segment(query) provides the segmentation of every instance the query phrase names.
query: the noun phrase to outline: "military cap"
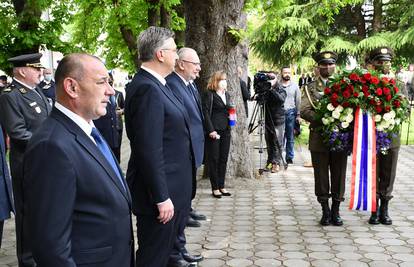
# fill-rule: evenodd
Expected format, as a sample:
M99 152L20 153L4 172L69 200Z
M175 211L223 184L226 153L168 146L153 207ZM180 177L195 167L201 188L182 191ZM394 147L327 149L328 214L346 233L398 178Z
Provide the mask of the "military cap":
M317 63L318 65L321 64L335 64L337 60L338 56L335 52L329 51L323 51L314 55L313 58Z
M373 50L369 53L369 60L370 62L377 61L391 61L394 55L393 51L391 48L387 47L380 47Z
M13 64L13 67L29 67L40 68L44 68L40 62L40 57L41 59L42 55L41 53L35 53L31 54L27 54L21 55L7 59L7 60Z
M0 75L0 80L7 81L7 76L5 75Z

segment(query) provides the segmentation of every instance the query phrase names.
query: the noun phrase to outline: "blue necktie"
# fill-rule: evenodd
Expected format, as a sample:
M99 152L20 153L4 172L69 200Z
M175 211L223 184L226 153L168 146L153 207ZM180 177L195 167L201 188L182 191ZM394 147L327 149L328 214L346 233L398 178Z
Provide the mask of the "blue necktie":
M93 127L92 130L91 135L95 141L97 146L113 169L121 183L124 189L125 191L126 189L123 180L123 179L120 173L114 158L111 152L109 147L97 129L98 128Z

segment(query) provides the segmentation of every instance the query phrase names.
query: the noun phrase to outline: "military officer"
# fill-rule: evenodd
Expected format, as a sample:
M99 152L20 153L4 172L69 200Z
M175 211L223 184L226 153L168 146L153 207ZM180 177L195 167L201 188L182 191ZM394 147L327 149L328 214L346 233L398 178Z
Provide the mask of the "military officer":
M16 224L17 254L19 267L26 266L35 266L28 244L29 239L26 235L23 217L23 199L22 192L23 186L22 182L23 174L23 156L28 142L32 135L33 131L37 129L47 117L51 110L51 106L46 98L37 86L40 81L42 65L40 63L41 53L27 54L8 59L13 65L13 81L4 91L0 98L0 123L5 129L10 138L10 167L11 171L16 215Z
M330 224L338 226L344 225L339 213L339 205L344 199L345 183L347 156L347 152L336 152L330 151L328 146L323 143L322 135L315 129L322 124L321 121L315 119L315 109L318 101L321 97L326 86L329 78L335 71L337 56L336 52L324 51L315 55L314 59L317 63L317 67L319 71L319 76L315 80L304 87L304 92L302 98L301 113L301 117L310 123L309 148L311 155L312 163L314 171L315 187L315 194L319 203L321 204L323 213L319 223L325 226ZM329 207L329 200L332 196L332 208Z
M386 154L378 153L377 156L376 168L377 182L376 189L377 187L377 206L380 202L379 208L377 208L377 212L372 212L368 223L376 225L380 223L386 225L392 225L392 220L389 215L388 210L388 204L392 197L392 192L396 174L398 155L400 147L400 135L397 135L393 140ZM387 47L380 47L371 51L367 57L367 68L379 71L383 76L392 77L390 70L392 58L394 54L391 48ZM397 84L403 95L407 96L407 92L403 83L397 81Z

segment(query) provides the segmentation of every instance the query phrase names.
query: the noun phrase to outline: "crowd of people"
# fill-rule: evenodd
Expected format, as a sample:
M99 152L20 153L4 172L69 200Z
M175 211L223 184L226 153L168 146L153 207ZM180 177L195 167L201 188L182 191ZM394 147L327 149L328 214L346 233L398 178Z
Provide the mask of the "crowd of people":
M149 27L138 36L139 57L142 65L125 89L126 96L113 88L113 77L99 58L89 54L77 53L67 55L60 61L53 78L53 72L40 64L41 53L20 55L9 59L13 66L13 81L7 85L7 77L0 77L0 124L4 131L0 138L1 173L0 186L0 235L5 221L14 211L16 224L17 254L19 267L35 266L50 267L89 266L184 267L203 260L203 255L189 253L186 247L185 226L197 226L207 218L193 209L191 204L197 192L196 172L204 162L211 183L212 197L219 198L232 196L225 186L225 179L231 139L231 123L229 109L234 106L228 88L227 73L220 71L212 72L206 89L200 90L195 83L201 69L200 58L195 50L187 47L177 49L172 31L159 27ZM273 173L278 172L282 163L292 164L294 157L294 129L302 118L310 123L309 147L314 171L316 197L322 208L321 225L343 225L338 209L344 199L347 156L345 152L331 152L316 129L321 122L316 120L315 107L329 79L335 71L337 56L334 52L324 51L314 56L318 76L313 80L302 75L297 85L293 80L290 66L281 67L280 80L274 78L266 98L266 137L268 157L266 168ZM397 137L386 155L377 154L377 169L379 209L371 214L369 224L392 224L388 209L395 178L399 147L399 141ZM388 48L372 50L367 58L366 67L387 73L393 52ZM126 174L120 169L122 136L124 123L131 150ZM238 69L241 93L248 114L247 102L250 98L249 83L242 80L242 70ZM6 160L6 137L10 144L10 174ZM137 236L133 233L132 216L136 216ZM139 245L135 252L135 237ZM45 157L49 167L44 169Z

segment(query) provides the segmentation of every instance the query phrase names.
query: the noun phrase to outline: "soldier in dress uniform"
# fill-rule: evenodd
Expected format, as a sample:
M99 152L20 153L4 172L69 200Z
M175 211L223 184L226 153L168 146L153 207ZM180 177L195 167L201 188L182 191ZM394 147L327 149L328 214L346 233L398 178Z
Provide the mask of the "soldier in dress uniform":
M13 82L5 89L0 97L0 123L5 129L10 138L10 166L12 179L16 216L15 220L16 224L17 254L19 267L35 266L29 246L28 242L30 239L27 235L24 225L23 210L23 157L27 144L33 133L42 123L46 119L52 108L47 99L42 92L37 86L40 81L43 67L40 62L42 54L37 53L33 54L26 54L8 59L13 65Z
M388 204L392 196L393 187L396 175L398 156L400 145L400 135L396 135L392 140L390 147L385 155L381 153L377 154L376 168L377 182L376 188L377 190L377 206L380 202L379 208L377 208L377 212L372 212L368 223L376 225L380 223L386 225L392 225L392 220L389 215L388 210ZM389 77L393 77L390 71L391 63L394 54L391 48L387 47L380 47L371 51L366 58L367 67L380 72L384 76ZM401 80L396 82L403 95L407 96L407 91Z
M315 194L319 203L321 204L323 214L319 223L324 226L330 224L339 226L344 224L339 214L339 207L344 198L347 157L347 152L336 152L330 151L328 146L324 143L321 135L316 129L323 124L321 121L315 119L316 115L315 110L318 101L321 97L326 86L329 78L335 71L337 56L336 52L324 51L315 55L313 59L317 62L317 66L320 75L312 82L304 87L304 92L302 96L301 117L310 123L309 148L311 155L312 163L314 171L315 187ZM329 205L329 200L332 196L332 205L330 209Z

